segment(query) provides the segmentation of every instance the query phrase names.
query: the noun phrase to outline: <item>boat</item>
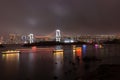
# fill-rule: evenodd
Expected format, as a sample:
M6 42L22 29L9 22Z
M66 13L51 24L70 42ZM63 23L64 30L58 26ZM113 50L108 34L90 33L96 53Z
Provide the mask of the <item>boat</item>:
M55 52L63 52L64 50L63 51L62 46L56 46L54 50L52 51Z
M20 53L20 51L16 50L6 50L8 51L4 51L1 53L6 54L16 53Z
M99 45L99 48L104 48L103 45Z
M104 48L102 44L95 44L95 47L98 48Z
M53 52L63 52L63 49L58 49L60 50L53 50Z

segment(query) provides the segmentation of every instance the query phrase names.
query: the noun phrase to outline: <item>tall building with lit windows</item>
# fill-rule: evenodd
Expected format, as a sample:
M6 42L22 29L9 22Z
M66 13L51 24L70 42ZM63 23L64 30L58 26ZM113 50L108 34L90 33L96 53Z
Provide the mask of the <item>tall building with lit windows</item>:
M1 36L0 39L0 44L3 44L4 43L3 39L3 36Z
M21 37L21 35L17 34L9 34L9 37L7 41L5 42L8 44L20 44L22 42Z

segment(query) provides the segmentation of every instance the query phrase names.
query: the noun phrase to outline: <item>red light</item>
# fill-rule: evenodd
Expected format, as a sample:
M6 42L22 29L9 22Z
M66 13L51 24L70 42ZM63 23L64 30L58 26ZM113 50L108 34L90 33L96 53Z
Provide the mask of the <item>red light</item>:
M35 47L34 45L32 48L32 52L33 50L35 52L37 49L36 45Z

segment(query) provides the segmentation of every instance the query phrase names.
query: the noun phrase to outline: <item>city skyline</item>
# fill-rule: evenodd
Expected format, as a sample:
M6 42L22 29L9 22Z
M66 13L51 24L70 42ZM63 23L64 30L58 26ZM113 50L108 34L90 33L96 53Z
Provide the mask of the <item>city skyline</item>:
M120 39L120 35L81 35L77 36L79 35L72 36L63 34L63 32L61 35L61 31L57 29L56 32L45 36L37 35L32 34L32 33L24 35L16 34L9 34L8 37L4 36L0 36L0 44L16 44L27 43L31 43L45 41L49 41L47 42L51 41L62 42L67 43L71 43L79 41L86 42L90 43L96 41L94 42L99 42L103 41L102 42L107 40L111 40Z
M85 0L61 0L51 0L53 1L45 0L18 0L20 1L12 0L1 0L0 5L0 12L1 10L0 17L0 34L2 35L10 33L27 34L31 33L43 35L49 34L57 29L59 29L67 34L73 35L80 34L115 34L119 33L120 25L120 12L119 10L120 6L120 1L118 0L96 0L98 1L92 0L89 1Z

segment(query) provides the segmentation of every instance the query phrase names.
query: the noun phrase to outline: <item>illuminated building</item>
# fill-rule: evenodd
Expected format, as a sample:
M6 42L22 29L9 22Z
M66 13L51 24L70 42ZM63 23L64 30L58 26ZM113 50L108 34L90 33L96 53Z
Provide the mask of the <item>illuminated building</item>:
M8 34L10 35L6 38L8 39L4 39L4 43L7 44L20 44L22 42L21 37L21 35L17 34L13 34L15 33L11 34Z
M56 32L56 41L59 42L61 41L61 37L60 30L57 29Z
M64 43L73 43L75 41L72 39L66 39L65 38Z
M15 34L9 34L9 43L11 44L15 43L15 38L16 38Z
M1 35L0 40L0 44L3 44L3 37Z

